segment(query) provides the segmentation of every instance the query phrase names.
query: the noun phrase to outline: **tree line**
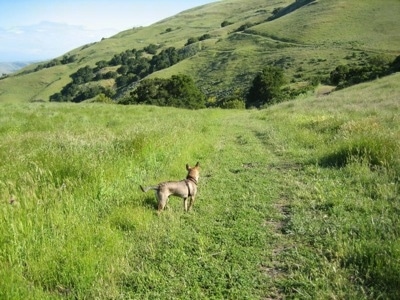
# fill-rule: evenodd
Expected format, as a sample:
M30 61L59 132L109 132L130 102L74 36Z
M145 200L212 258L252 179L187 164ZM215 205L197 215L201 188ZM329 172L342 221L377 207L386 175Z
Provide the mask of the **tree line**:
M284 88L287 82L283 69L275 66L267 66L255 75L247 91L235 94L213 102L207 102L204 94L196 85L193 79L186 75L175 75L168 79L144 79L149 75L157 71L168 68L195 54L198 48L189 45L193 42L189 39L185 47L178 49L171 47L159 51L160 46L151 44L141 50L131 49L115 55L109 61L103 60L97 62L95 67L86 66L79 69L74 73L70 75L72 81L62 88L60 92L52 95L49 101L60 102L80 102L97 97L104 102L116 102L122 104L145 104L180 107L195 109L206 107L241 108L261 107L290 99L315 87L320 81L313 81L306 87L302 89L296 89ZM340 65L330 72L329 76L324 83L333 85L341 88L387 75L400 70L400 55L393 61L384 56L374 56L361 66ZM114 79L114 87L105 87L96 82L105 79ZM71 58L65 56L63 62L68 62ZM115 67L110 71L106 71L108 67ZM128 90L133 90L128 94L124 93ZM200 38L208 38L207 35Z
M159 46L151 44L141 50L131 49L115 55L108 61L103 60L97 62L95 67L86 66L79 69L74 73L70 75L71 82L63 87L61 91L50 96L50 101L57 102L81 102L85 100L90 99L101 93L111 97L115 97L118 91L130 85L139 81L154 72L167 68L196 53L196 47L185 47L181 49L176 49L175 47L171 47L161 50L157 55L156 52ZM114 79L116 88L106 88L96 82L105 79ZM115 67L118 66L118 70L114 71L103 72L108 67ZM145 53L150 54L154 54L150 57L144 56Z
M392 61L386 56L377 55L370 58L364 65L360 66L338 65L330 74L330 84L337 86L338 89L347 87L356 84L371 80L392 74L392 73L400 71L400 56L398 56Z

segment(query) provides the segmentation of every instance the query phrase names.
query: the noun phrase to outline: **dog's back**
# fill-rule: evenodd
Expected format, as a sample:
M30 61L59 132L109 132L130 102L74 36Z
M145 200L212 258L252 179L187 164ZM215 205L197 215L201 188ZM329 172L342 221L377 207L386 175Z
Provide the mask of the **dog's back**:
M197 192L197 184L199 177L199 165L198 161L195 167L190 167L187 163L186 168L188 172L187 176L185 180L177 181L169 181L161 183L155 186L150 186L144 187L140 185L141 190L144 192L151 190L155 190L158 201L158 211L162 210L165 206L167 202L170 195L178 196L184 199L184 207L185 211L188 211L194 203L195 196ZM187 205L187 199L190 198L189 208Z

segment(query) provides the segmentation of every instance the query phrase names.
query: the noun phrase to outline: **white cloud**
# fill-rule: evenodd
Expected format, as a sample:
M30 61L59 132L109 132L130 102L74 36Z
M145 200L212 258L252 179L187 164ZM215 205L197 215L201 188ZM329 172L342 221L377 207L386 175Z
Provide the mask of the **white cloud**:
M24 33L24 31L19 28L14 27L14 28L5 29L7 30L5 31L12 35L19 35Z
M83 26L78 26L59 23L47 22L42 23L30 26L24 26L5 29L0 29L0 61L4 62L11 61L38 60L45 60L54 58L85 44L98 41L105 37L109 37L119 32L115 29L89 29Z
M0 31L0 62L43 60L51 59L61 55L75 48L109 37L122 31L138 26L147 26L188 8L214 1L212 0L151 0L147 1L131 0L87 0L83 1L77 0L66 1L50 0L20 0L16 1L4 1L1 6Z

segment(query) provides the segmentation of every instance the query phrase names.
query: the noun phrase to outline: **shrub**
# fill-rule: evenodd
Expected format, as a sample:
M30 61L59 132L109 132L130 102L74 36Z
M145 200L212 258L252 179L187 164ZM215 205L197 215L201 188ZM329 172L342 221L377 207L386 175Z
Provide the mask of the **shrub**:
M199 39L194 37L192 37L188 39L186 44L185 45L185 46L198 42Z
M394 61L390 64L390 68L391 72L399 72L400 70L400 55L396 57Z
M253 26L254 26L254 24L249 22L248 22L244 24L239 27L236 31L237 32L243 31Z
M334 85L340 85L338 84L344 81L347 80L349 69L349 67L345 65L338 65L330 74L330 82Z
M221 23L221 27L225 27L233 24L233 23L228 21L224 21Z
M394 72L399 69L399 62L395 60L400 58L396 58L392 63L390 57L383 55L375 55L377 56L370 57L366 63L362 66L356 66L350 67L346 65L340 65L335 68L330 74L330 83L337 86L338 88L342 88L363 82L375 79L379 77L388 75Z
M154 44L151 44L144 48L144 49L148 54L152 54L152 55L156 54L158 47L158 46Z
M284 83L286 82L284 77L283 70L280 68L270 66L263 69L260 73L256 75L246 97L246 107L260 107L265 104L269 104L280 101L283 95L281 88Z
M244 109L245 107L245 103L243 100L237 99L232 99L224 101L220 104L221 109L222 108L227 109Z
M200 38L199 36L199 41L203 41L204 40L212 38L211 37L211 35L209 34L206 34L202 35Z
M104 103L111 104L115 102L111 99L112 98L106 96L104 93L100 93L93 101L95 103Z

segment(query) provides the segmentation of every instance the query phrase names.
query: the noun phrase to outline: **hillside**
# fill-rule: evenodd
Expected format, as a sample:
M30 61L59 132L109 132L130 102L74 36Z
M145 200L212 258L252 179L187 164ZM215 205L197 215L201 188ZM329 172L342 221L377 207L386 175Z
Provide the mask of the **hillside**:
M134 28L120 33L110 38L78 48L57 59L59 61L72 56L74 60L64 64L47 62L26 68L14 75L0 80L0 101L5 102L48 101L50 96L58 92L71 81L69 76L86 65L94 68L99 61L109 61L115 55L131 49L141 50L151 44L159 46L158 52L171 47L190 53L188 57L169 67L147 75L149 77L168 77L174 74L187 74L194 78L195 82L208 96L217 98L246 91L255 74L266 65L275 65L283 68L290 82L307 82L315 78L326 78L338 64L358 65L363 64L369 57L379 54L383 54L393 58L400 54L400 39L398 35L400 4L397 0L377 1L372 0L347 2L332 0L306 1L278 0L265 1L259 0L242 1L235 0L224 0L188 10L147 27ZM191 38L205 37L205 39L185 46ZM113 79L97 83L104 86L113 86Z

